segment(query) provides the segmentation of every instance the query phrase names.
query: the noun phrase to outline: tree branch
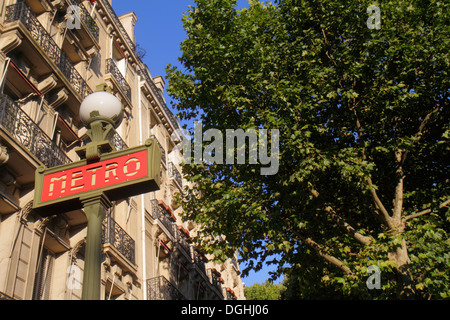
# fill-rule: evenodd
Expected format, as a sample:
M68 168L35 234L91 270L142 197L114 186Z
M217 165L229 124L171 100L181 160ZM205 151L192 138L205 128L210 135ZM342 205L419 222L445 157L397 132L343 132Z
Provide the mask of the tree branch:
M318 244L310 238L302 237L300 234L296 233L299 238L305 243L316 251L318 255L333 265L337 267L344 272L349 275L352 274L351 270L340 260L324 252L324 251L323 247Z
M388 212L379 198L375 190L375 186L374 186L371 178L367 176L367 181L370 187L370 192L374 201L376 208L382 213L377 215L387 227L391 229L394 227L392 219Z
M438 209L441 209L449 205L450 203L450 199L448 199L437 207L430 208L407 216L404 219L403 217L403 222L405 222L409 220L432 212Z
M440 111L440 106L438 105L439 106L425 116L420 125L417 132L414 137L417 137L419 140L420 138L422 133L426 125L430 119L432 115ZM403 154L401 162L402 165L404 163L409 152L409 150L406 150Z
M359 242L364 245L368 245L371 243L372 239L369 237L364 236L356 231L352 226L348 223L330 206L326 206L323 210L325 210L338 224L343 229L352 236ZM312 193L314 197L318 198L320 193L315 190L311 190L311 194Z
M331 206L328 206L323 209L339 224L339 226L342 228L348 233L356 240L362 244L364 245L368 245L371 243L372 239L369 237L364 236L356 231L356 230L341 217L337 214Z
M404 177L402 164L403 162L403 156L404 152L401 150L397 150L395 153L395 157L398 164L397 170L396 171L396 175L398 179L397 186L396 184L395 191L393 215L394 222L395 221L400 222L403 206L403 183Z
M341 270L347 274L352 274L351 270L340 260L335 257L330 255L326 253L324 247L319 244L310 238L303 235L299 232L290 227L289 226L288 228L288 230L294 233L300 240L311 248L315 250L317 254L331 264L337 267ZM289 225L289 223L285 218L281 217L281 221L282 220L288 227Z
M310 238L302 235L298 232L294 230L293 231L297 236L297 237L311 248L315 250L317 254L328 262L337 267L341 270L347 274L352 274L351 270L340 260L335 257L330 255L326 253L323 247L314 241Z
M375 214L387 227L392 228L392 219L391 217L378 196L371 178L367 176L367 181L369 185L371 195L374 201L376 208L381 212L375 211ZM362 136L362 129L361 125L356 109L357 104L351 108L353 111L355 116L357 132L358 132L358 141ZM362 145L362 154L363 160L366 160L365 147L366 146Z

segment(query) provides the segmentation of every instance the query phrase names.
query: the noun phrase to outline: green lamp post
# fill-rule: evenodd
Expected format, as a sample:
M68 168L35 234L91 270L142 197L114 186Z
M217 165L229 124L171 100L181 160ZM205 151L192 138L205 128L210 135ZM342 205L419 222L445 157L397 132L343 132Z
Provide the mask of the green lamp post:
M118 151L111 145L110 141L123 118L123 107L118 99L112 94L105 91L106 85L100 85L97 92L86 97L80 107L80 117L87 129L87 134L92 140L84 146L75 150L81 159L78 161L55 167L49 168L42 166L35 171L35 191L33 205L33 209L43 217L79 209L84 209L88 221L85 254L85 264L83 280L82 300L100 300L100 290L102 255L102 224L108 210L111 206L111 201L118 200L144 193L159 190L160 176L161 150L155 140L150 138L142 145Z
M104 91L98 91L85 98L80 107L80 117L82 121L88 129L87 134L91 140L87 145L76 150L81 159L85 158L89 164L99 161L102 154L114 151L114 147L109 143L115 133L115 129L120 125L123 117L123 107L119 100L111 93ZM102 230L102 223L105 218L107 210L112 206L107 196L103 193L94 192L85 194L81 199L88 222L85 255L85 265L83 279L82 300L100 300L100 294L101 268L102 256L102 246L101 242Z

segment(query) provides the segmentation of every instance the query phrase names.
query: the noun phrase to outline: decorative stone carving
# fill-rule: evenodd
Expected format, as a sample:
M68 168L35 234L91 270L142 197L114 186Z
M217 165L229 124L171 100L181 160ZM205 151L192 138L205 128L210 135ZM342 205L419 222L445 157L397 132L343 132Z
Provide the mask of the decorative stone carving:
M9 155L8 151L6 147L0 144L0 166L5 164L7 163L9 159Z
M4 52L5 54L8 53L16 48L20 45L22 41L22 37L17 29L2 35L0 39L0 50Z

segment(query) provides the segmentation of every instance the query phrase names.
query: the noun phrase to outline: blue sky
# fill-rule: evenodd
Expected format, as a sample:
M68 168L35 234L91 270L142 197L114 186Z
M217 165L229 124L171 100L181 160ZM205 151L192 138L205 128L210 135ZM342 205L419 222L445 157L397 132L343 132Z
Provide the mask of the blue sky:
M186 35L181 22L183 12L187 11L189 5L194 6L194 0L166 0L162 1L150 0L112 0L112 5L118 16L133 11L136 15L138 19L135 28L136 43L137 43L146 50L146 55L143 60L148 66L153 76L161 75L165 77L165 69L168 64L179 65L177 58L181 55L179 47L180 43L185 39ZM238 0L238 8L249 6L247 0ZM168 104L170 104L170 100L167 94L165 96Z
M188 11L188 5L194 5L194 1L188 0L166 0L162 1L150 0L112 0L112 5L118 16L133 11L136 15L138 19L135 28L136 43L137 43L146 50L146 55L143 60L148 66L153 76L161 75L165 78L165 69L168 64L179 65L177 58L181 55L179 47L180 43L185 39L186 35L181 22L183 12ZM268 272L271 268L266 268L257 273L253 272L246 278L242 278L247 287L257 283L262 283L269 277ZM248 5L247 0L238 0L238 7L244 7ZM169 106L171 101L167 94L165 94L167 102Z

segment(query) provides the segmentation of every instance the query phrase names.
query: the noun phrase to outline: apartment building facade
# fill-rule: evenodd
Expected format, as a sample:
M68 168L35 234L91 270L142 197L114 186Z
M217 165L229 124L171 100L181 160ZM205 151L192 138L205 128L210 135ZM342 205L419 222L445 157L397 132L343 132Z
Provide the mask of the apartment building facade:
M101 297L106 300L215 299L244 299L243 288L236 257L218 265L194 246L191 240L197 228L193 222L183 222L179 215L181 210L174 201L176 193L182 192L184 182L180 166L182 155L177 145L181 140L179 134L180 124L166 104L163 93L165 83L161 76L153 76L136 51L134 28L137 18L133 12L118 17L108 0L87 1L65 0L2 0L0 4L0 254L0 299L37 300L76 300L81 298L87 223L83 210L77 210L43 218L33 210L35 170L40 166L53 167L80 160L74 149L87 143L86 129L80 121L79 108L85 97L105 85L124 105L124 118L111 142L117 151L140 145L149 137L155 138L162 152L160 190L116 201L108 213L103 226L103 247Z

